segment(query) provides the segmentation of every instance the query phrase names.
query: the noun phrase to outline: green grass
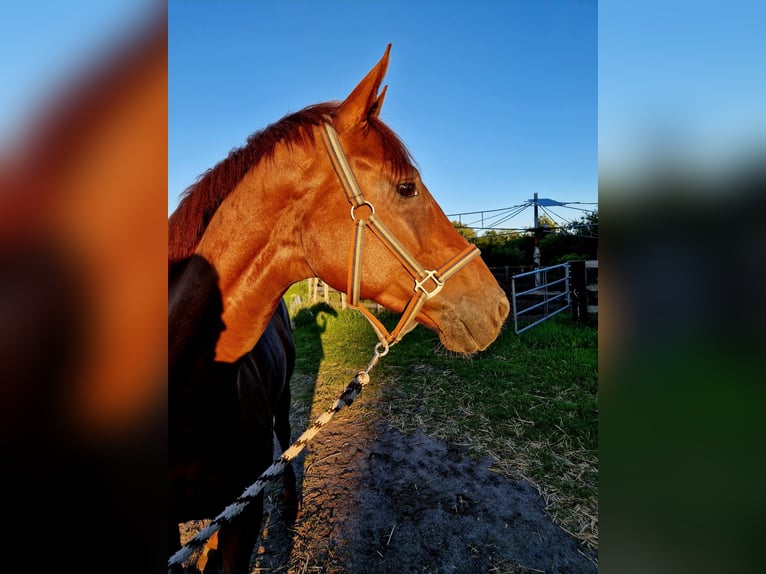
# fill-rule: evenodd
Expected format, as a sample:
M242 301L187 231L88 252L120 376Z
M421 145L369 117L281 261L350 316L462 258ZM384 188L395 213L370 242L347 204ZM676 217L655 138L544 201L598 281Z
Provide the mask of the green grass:
M595 326L575 324L563 313L517 336L509 325L488 350L468 358L444 350L434 332L419 326L383 357L371 374L371 382L353 408L363 409L365 415L385 419L405 433L420 429L434 437L456 444L467 445L476 457L492 456L494 471L513 478L522 478L534 484L546 501L548 514L560 525L594 549L598 547L597 464L597 428L598 334ZM377 339L367 321L357 312L313 304L300 310L292 309L298 357L293 385L294 400L312 419L328 406L358 370L366 367ZM309 301L303 283L293 286L285 298L289 303L293 294L300 293L304 302ZM398 318L384 312L380 317L390 329Z

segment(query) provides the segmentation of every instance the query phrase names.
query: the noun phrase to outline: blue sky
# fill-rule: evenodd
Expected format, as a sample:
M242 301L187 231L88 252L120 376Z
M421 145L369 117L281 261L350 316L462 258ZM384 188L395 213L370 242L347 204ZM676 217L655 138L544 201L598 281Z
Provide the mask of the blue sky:
M400 134L416 157L428 185L448 213L505 207L522 203L534 193L563 201L596 201L596 170L643 171L645 157L668 152L690 156L698 165L716 165L766 147L766 82L762 25L766 16L766 3L753 0L603 0L597 4L587 0L364 1L318 0L201 2L170 2L170 72L168 187L169 211L182 190L255 131L291 112L318 101L342 98L380 57L387 42L393 43L384 118ZM5 148L35 115L35 110L92 60L128 32L157 0L73 0L69 2L6 2L0 25L0 144ZM528 226L531 218L525 210L516 224Z
M522 204L536 192L542 197L565 201L597 202L597 2L571 0L465 1L320 1L189 2L172 0L169 5L168 213L175 208L179 194L201 174L246 141L248 135L292 112L317 102L343 99L382 55L388 42L393 45L387 78L388 91L381 117L398 133L415 157L427 186L448 214L502 208ZM531 226L533 214L528 210L504 226ZM561 217L576 219L583 213L560 208Z
M0 128L0 142L4 144L25 129L27 122L49 98L57 96L62 87L70 83L79 72L95 61L112 46L142 25L155 13L156 0L73 0L69 2L56 2L48 0L40 2L4 2L0 14Z
M676 158L700 169L715 170L726 167L757 150L766 150L766 46L763 28L766 21L766 2L755 0L661 0L621 1L609 0L599 2L599 160L601 169L626 177L647 172L654 162Z

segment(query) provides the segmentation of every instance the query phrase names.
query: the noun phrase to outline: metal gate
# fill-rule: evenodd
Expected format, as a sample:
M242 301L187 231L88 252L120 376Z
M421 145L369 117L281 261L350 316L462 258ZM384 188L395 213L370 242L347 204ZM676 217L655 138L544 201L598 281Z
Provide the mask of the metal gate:
M570 274L568 262L539 269L511 276L511 295L513 312L514 330L518 334L569 308L571 303L570 296Z

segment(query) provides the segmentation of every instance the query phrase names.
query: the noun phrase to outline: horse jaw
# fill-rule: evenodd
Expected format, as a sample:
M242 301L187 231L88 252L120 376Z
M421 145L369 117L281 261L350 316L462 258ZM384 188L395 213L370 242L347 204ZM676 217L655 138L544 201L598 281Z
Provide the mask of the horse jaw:
M436 297L426 305L417 318L418 322L431 329L437 333L442 344L448 350L464 354L472 354L486 349L497 339L509 314L510 304L504 292L493 279L480 288L463 292L473 293L477 295L448 298Z

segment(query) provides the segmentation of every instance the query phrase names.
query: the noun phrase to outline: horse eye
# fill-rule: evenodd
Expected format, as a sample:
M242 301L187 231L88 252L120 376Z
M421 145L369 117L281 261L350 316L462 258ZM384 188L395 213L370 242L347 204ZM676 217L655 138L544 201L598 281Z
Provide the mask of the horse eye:
M414 197L418 195L418 191L416 186L414 182L406 182L398 184L397 191L400 196L407 198Z

